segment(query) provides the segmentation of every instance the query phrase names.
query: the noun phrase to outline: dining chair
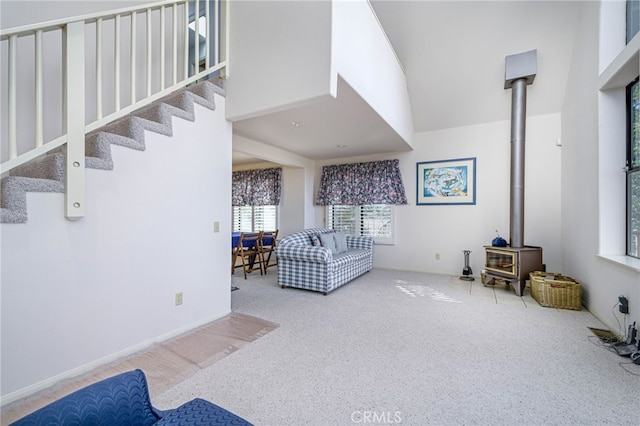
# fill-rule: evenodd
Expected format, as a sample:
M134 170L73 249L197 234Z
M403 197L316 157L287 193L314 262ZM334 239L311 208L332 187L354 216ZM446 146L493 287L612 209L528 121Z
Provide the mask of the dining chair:
M273 231L263 231L263 235L261 240L260 249L263 259L264 270L266 275L267 268L277 266L277 259L274 255L275 263L270 264L270 260L272 255L275 251L276 245L277 240L278 230Z
M235 246L232 246L232 260L231 271L232 275L235 273L236 265L238 254L238 245L237 242Z
M234 270L237 268L242 267L244 274L244 278L247 279L247 273L253 272L254 270L259 269L262 276L264 261L260 248L263 231L256 233L242 233L239 238L234 260ZM237 257L241 257L241 265L235 265L235 261Z

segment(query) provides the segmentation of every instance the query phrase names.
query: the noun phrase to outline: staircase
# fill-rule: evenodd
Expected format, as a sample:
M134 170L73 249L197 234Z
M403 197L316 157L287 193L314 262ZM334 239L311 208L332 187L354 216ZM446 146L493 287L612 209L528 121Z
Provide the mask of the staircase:
M157 0L150 3L7 29L0 29L0 49L7 59L3 65L1 102L8 107L2 110L2 122L7 130L2 135L0 171L2 177L0 192L0 223L24 223L28 220L26 192L64 192L65 217L76 220L84 217L85 195L85 168L112 170L111 143L138 150L145 150L144 130L166 135L172 134L172 116L193 120L193 103L214 109L214 93L224 96L223 79L227 75L228 21L227 0ZM19 71L28 64L23 58L34 57L34 79Z
M85 135L85 167L95 169L112 170L114 166L111 153L111 145L113 144L141 151L145 150L145 131L152 131L163 135L172 136L172 118L176 117L191 121L195 120L194 107L195 103L215 111L215 95L225 96L224 79L218 78L202 82L170 95ZM10 175L3 178L0 184L0 223L26 223L28 218L27 199L27 192L65 192L65 177L66 161L64 146L11 170Z

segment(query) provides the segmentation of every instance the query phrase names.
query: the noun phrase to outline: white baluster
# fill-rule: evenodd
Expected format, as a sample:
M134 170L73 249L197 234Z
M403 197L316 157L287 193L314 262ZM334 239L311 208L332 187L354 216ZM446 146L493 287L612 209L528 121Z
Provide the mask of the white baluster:
M13 35L9 37L9 61L8 80L9 84L8 117L9 156L10 160L17 157L17 133L16 129L17 125L17 97L16 93L17 81L16 67L17 55L17 35Z
M43 131L43 72L42 39L43 30L37 30L35 34L35 76L36 80L35 95L35 131L36 147L40 147L44 144Z
M102 31L103 19L99 17L96 21L96 115L97 121L103 117L102 102L102 89L103 85L102 80Z
M135 104L136 100L136 22L137 14L134 10L131 15L131 32L130 55L130 105Z
M160 90L164 90L165 86L165 40L166 36L165 13L165 7L163 4L160 9L160 39L161 43L160 50Z
M227 1L223 0L221 4L222 10L221 16L223 24L220 25L218 32L221 38L220 43L222 51L220 53L220 57L218 62L225 61L225 67L221 71L221 76L226 78L229 74L229 64L228 60L229 44L229 24L230 20L229 13L229 9Z
M200 69L199 63L200 61L200 44L199 21L200 21L199 16L200 11L199 8L199 0L195 0L194 9L194 75L199 73Z
M183 80L186 80L189 76L189 56L188 58L189 52L189 17L188 2L185 2L184 5L184 62L183 60L184 68L184 73Z
M214 51L214 55L213 60L215 66L220 62L219 51L219 36L221 29L219 25L219 0L214 1L214 33L213 37Z
M210 66L210 21L209 12L210 4L209 0L206 0L205 7L205 69L208 69Z
M178 7L175 2L173 5L173 31L172 29L173 35L173 55L172 59L173 67L173 85L177 84L177 53L178 37L177 39L178 29L178 22L177 17L178 11Z
M115 26L114 31L115 42L114 51L114 71L115 109L115 113L121 110L120 92L120 37L120 15L116 15L114 25Z
M147 97L151 96L152 92L152 31L151 10L149 7L146 11L146 17L147 35L146 46L147 56L146 60L147 80L147 86L146 95Z

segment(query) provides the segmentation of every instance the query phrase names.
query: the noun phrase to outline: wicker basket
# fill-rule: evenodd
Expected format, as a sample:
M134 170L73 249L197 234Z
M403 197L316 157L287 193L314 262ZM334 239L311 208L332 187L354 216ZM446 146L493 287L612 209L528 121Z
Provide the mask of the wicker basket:
M572 278L559 274L535 271L530 274L531 296L542 306L576 310L581 310L582 306L581 301L581 285Z

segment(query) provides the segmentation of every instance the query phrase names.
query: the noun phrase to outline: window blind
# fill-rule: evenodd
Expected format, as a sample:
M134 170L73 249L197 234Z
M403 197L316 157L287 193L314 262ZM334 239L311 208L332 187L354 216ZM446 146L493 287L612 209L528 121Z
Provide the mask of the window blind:
M261 230L268 231L275 231L277 229L277 206L273 205L269 206L233 206L233 232L256 232Z
M373 237L376 243L381 244L394 244L394 209L393 205L381 205L345 206L346 205L326 206L327 227L336 231L343 232L347 234Z
M254 230L275 231L277 228L276 206L254 206Z

